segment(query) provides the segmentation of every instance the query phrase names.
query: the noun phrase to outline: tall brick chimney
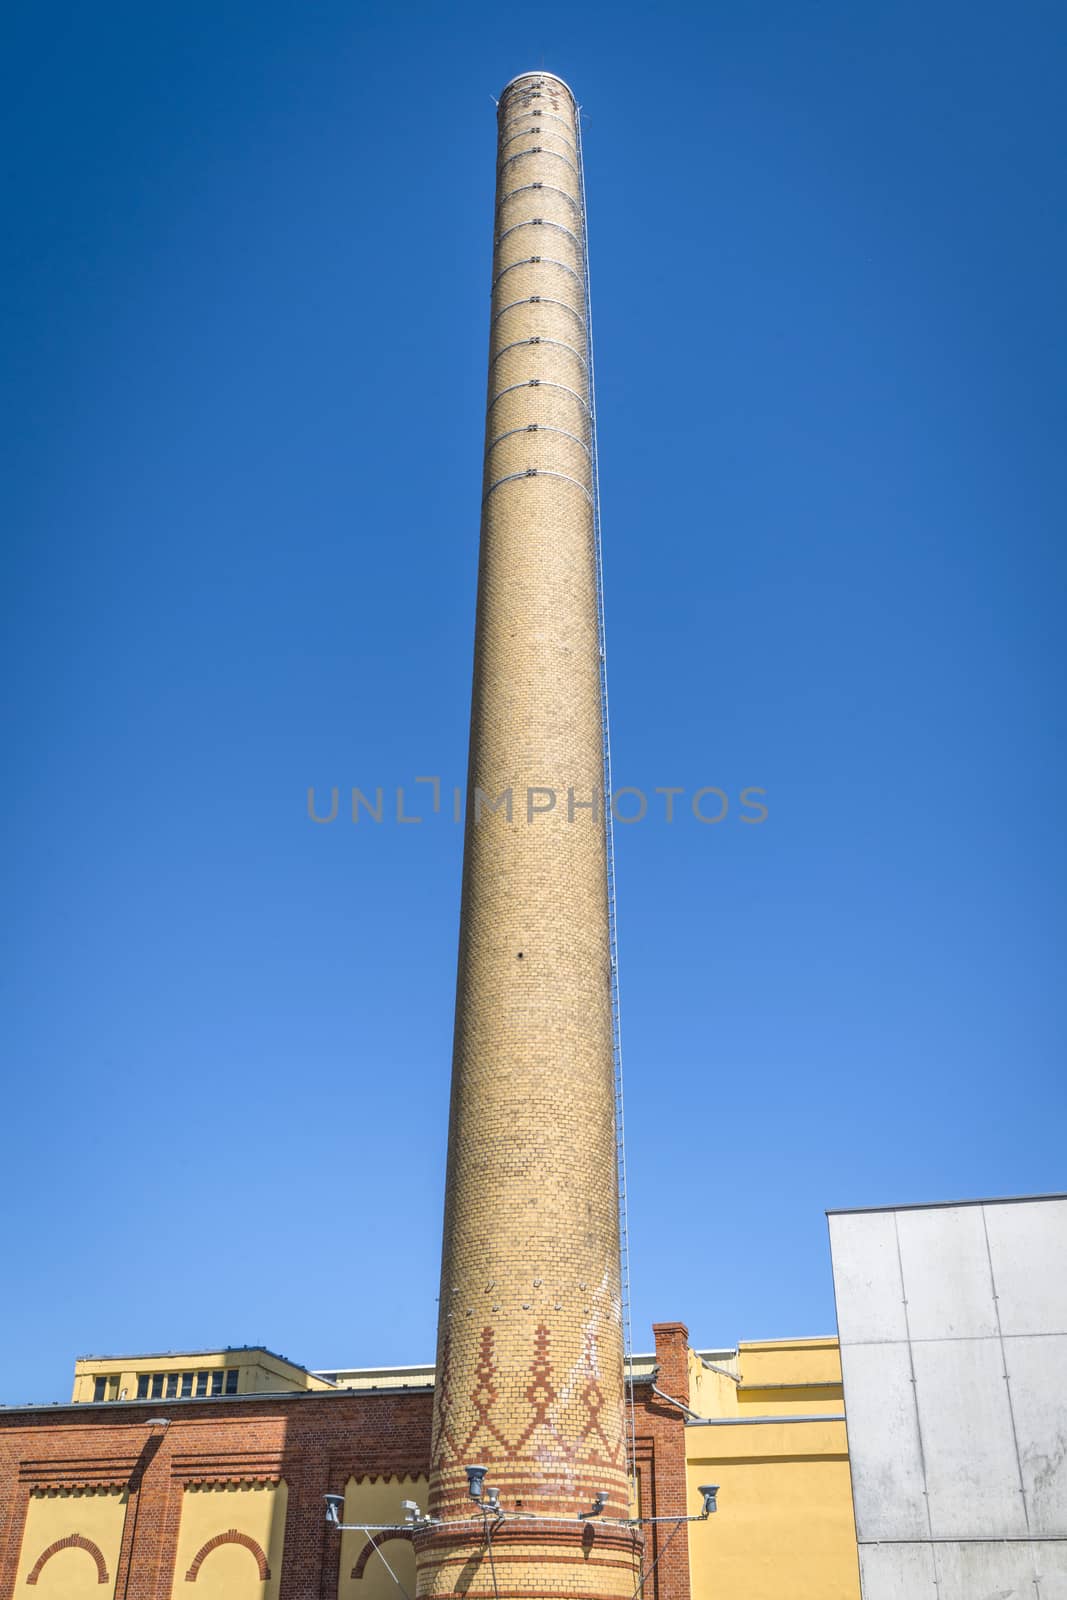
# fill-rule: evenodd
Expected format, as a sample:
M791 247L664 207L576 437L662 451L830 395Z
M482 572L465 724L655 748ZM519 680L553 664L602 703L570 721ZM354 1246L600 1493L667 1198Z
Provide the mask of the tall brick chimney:
M563 81L542 71L513 79L499 101L497 186L484 479L464 863L429 1510L440 1525L416 1536L418 1596L591 1597L631 1600L637 1575L635 1537L622 1523L628 1512L601 704L584 206L577 105ZM507 1514L486 1542L486 1519L467 1493L469 1465L484 1466ZM578 1521L600 1492L608 1497L600 1517Z

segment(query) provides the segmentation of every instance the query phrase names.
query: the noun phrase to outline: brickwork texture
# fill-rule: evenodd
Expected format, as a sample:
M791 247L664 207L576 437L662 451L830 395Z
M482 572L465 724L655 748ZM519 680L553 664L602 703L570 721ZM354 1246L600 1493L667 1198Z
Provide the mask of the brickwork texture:
M592 493L589 348L584 289L585 225L576 101L562 81L542 72L517 78L500 97L486 441L465 849L436 1381L431 1395L326 1394L0 1414L0 1600L24 1587L74 1600L70 1585L127 1600L168 1600L184 1592L292 1600L377 1594L386 1554L411 1561L406 1532L385 1545L326 1528L322 1495L346 1492L346 1516L392 1518L414 1484L437 1524L412 1535L419 1600L496 1595L501 1600L633 1600L640 1570L660 1555L644 1600L689 1600L684 1536L666 1550L631 1531L625 1431L595 536ZM644 1512L685 1513L683 1414L650 1394L640 1406L636 1457ZM657 1328L663 1387L685 1401L684 1328ZM466 1466L483 1464L509 1515L494 1528L468 1497ZM601 1492L608 1498L600 1517L579 1521Z
M326 1526L322 1495L344 1492L346 1523L399 1521L404 1498L425 1504L431 1433L431 1395L424 1393L281 1395L235 1403L203 1401L0 1410L0 1600L28 1592L49 1600L172 1600L181 1594L248 1600L394 1600L399 1594L382 1560L383 1554L412 1594L411 1549L407 1532L374 1536L380 1555L362 1531L341 1535ZM629 1537L603 1528L584 1537L576 1524L516 1523L493 1540L500 1594L519 1591L557 1595L634 1595ZM658 1401L645 1383L637 1396L637 1454L644 1511L660 1515L684 1514L685 1429L681 1412ZM492 1593L491 1573L480 1524L468 1546L440 1538L427 1554L439 1592ZM643 1600L690 1600L684 1530L663 1555L643 1587ZM664 1389L681 1387L683 1369L670 1367L671 1325L655 1331ZM669 1524L657 1543L652 1529L643 1555L646 1572L670 1531Z
M630 1596L634 1589L635 1536L618 1525L628 1508L624 1413L597 590L592 468L590 357L584 288L585 224L576 103L561 80L540 72L513 80L499 102L497 176L484 477L463 884L429 1511L447 1526L416 1540L418 1595ZM480 1516L468 1497L466 1465L485 1465L507 1511L554 1521L507 1521L495 1533L495 1590ZM607 1507L595 1525L576 1518L604 1491Z

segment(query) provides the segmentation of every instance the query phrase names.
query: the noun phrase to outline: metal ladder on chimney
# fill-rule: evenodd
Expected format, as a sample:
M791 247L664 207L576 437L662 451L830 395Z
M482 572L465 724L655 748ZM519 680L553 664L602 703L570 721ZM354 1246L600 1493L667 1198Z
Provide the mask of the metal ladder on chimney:
M626 1408L627 1464L633 1488L636 1482L635 1423L633 1392L630 1272L626 1166L622 1039L621 1030L612 796L612 778L601 525L596 420L592 320L585 179L580 108L576 108L577 159L582 205L583 249L583 283L586 319L591 475L594 522L603 765L607 902L609 934L617 1180L619 1212L621 1311L625 1372L628 1384Z

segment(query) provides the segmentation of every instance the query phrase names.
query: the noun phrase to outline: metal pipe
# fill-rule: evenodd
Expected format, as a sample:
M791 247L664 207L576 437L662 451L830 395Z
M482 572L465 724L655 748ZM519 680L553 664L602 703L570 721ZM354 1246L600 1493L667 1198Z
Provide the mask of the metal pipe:
M673 1397L668 1395L653 1382L651 1384L652 1392L664 1400L675 1406L685 1414L688 1420L696 1420L696 1414L686 1405Z

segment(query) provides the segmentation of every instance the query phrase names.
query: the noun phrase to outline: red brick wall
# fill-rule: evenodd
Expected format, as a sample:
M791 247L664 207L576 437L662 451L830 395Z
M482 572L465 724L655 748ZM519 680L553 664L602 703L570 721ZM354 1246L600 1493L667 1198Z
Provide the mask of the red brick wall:
M688 1331L683 1323L670 1322L653 1325L657 1366L652 1382L640 1383L635 1388L635 1429L642 1516L684 1517L687 1511L685 1412L653 1392L653 1385L685 1406L689 1402ZM643 1591L647 1600L691 1600L687 1526L658 1521L645 1527L644 1572L652 1571Z
M430 1459L431 1395L356 1392L243 1400L55 1407L32 1412L0 1412L0 1600L13 1600L28 1497L34 1487L129 1486L129 1498L116 1577L116 1600L169 1600L174 1572L183 1490L186 1483L285 1478L289 1493L280 1600L336 1600L341 1539L326 1527L322 1496L329 1490L343 1492L349 1477L425 1475ZM639 1384L635 1394L636 1429L646 1514L685 1514L685 1446L683 1414ZM687 1530L683 1527L663 1555L670 1524L659 1524L646 1535L644 1567L661 1558L645 1588L645 1600L689 1600ZM684 1327L663 1323L655 1328L659 1387L683 1402L688 1398ZM149 1430L149 1418L169 1417L167 1430Z
M427 1394L394 1395L336 1394L243 1401L57 1408L37 1413L0 1413L0 1600L13 1600L27 1502L33 1486L50 1487L123 1483L130 1491L116 1580L116 1600L168 1600L174 1571L183 1490L185 1483L284 1478L290 1488L281 1583L282 1600L336 1596L340 1539L326 1528L322 1495L332 1488L342 1493L350 1476L425 1474L429 1456L431 1397ZM167 1430L148 1430L150 1417L170 1417Z

